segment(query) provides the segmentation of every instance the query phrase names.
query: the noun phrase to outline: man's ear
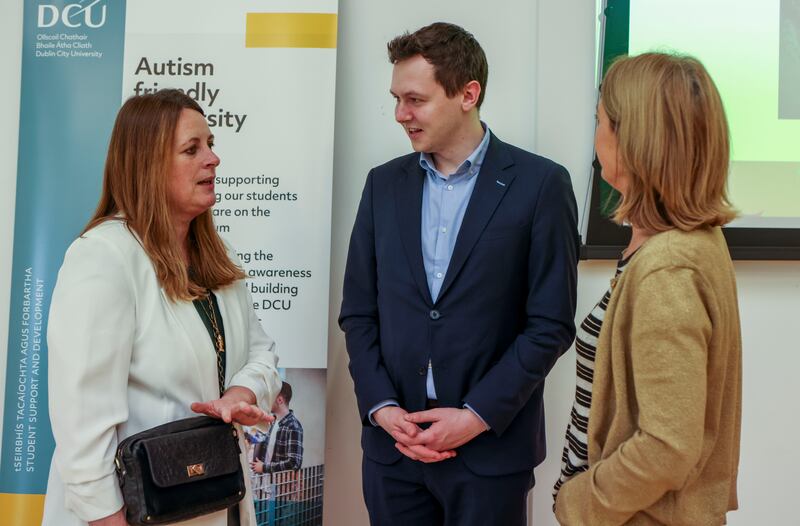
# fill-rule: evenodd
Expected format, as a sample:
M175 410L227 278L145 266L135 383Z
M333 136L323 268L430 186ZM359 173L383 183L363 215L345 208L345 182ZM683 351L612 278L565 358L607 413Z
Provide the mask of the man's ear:
M466 113L476 107L482 91L480 83L475 80L471 80L466 84L462 90L462 108Z

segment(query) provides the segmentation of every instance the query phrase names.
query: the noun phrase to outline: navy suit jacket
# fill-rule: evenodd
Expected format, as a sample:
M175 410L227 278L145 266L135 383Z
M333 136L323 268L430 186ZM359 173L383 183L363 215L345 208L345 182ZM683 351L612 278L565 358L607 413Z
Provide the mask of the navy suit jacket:
M377 462L390 465L401 458L391 435L369 423L368 411L382 400L394 399L409 412L425 410L427 365L430 358L439 405L461 408L466 402L492 427L457 450L466 465L478 475L501 475L534 468L545 456L543 397L545 376L574 339L574 324L578 243L576 205L567 169L551 161L502 142L493 135L458 234L452 257L436 302L431 299L424 268L421 244L422 189L425 175L416 153L397 158L369 172L350 241L339 324L345 333L351 373L363 425L361 445L366 456Z

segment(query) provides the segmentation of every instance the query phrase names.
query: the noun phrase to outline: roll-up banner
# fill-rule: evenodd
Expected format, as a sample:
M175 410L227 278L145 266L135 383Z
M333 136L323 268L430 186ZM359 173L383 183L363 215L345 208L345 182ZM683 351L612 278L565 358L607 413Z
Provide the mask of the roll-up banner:
M0 524L11 526L39 525L54 444L49 424L47 396L47 315L55 280L66 249L86 224L99 198L103 167L110 133L117 110L128 97L167 88L180 88L203 107L222 163L217 170L215 221L219 234L235 248L246 271L255 310L267 333L276 340L283 379L292 386L291 410L302 427L301 467L297 470L297 451L291 469L251 474L259 524L321 524L322 481L324 476L324 426L336 50L337 0L171 0L167 2L152 0L26 0L24 5L19 146L7 358L4 378L0 472ZM258 464L273 461L277 424L271 428L247 430L251 458Z

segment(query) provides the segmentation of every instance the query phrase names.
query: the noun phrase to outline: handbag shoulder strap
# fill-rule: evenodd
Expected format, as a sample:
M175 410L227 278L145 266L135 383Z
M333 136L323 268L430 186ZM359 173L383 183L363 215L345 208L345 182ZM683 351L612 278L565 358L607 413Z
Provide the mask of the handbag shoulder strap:
M226 344L223 319L219 307L218 301L213 292L209 290L207 297L194 299L193 304L200 316L208 332L215 350L217 359L218 383L220 398L224 394L225 386L226 363L225 352Z
M218 380L219 392L221 398L224 393L224 385L226 364L225 351L225 337L223 320L217 299L213 292L209 290L207 298L199 298L192 301L208 332L215 350L217 359ZM237 503L227 509L227 522L228 526L240 526L240 515L239 504Z

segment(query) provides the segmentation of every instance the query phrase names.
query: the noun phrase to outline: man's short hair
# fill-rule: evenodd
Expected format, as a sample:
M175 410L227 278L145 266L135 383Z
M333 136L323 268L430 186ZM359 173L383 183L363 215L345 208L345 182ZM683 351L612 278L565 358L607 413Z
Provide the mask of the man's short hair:
M447 97L453 97L470 81L475 80L480 84L481 90L477 104L478 109L483 102L488 78L488 64L484 51L473 35L457 25L441 22L437 22L419 29L413 33L405 33L391 40L387 45L389 61L394 64L421 54L434 68L435 79L443 87Z
M292 388L290 384L284 381L282 383L280 391L278 396L283 397L285 403L288 407L292 397Z

